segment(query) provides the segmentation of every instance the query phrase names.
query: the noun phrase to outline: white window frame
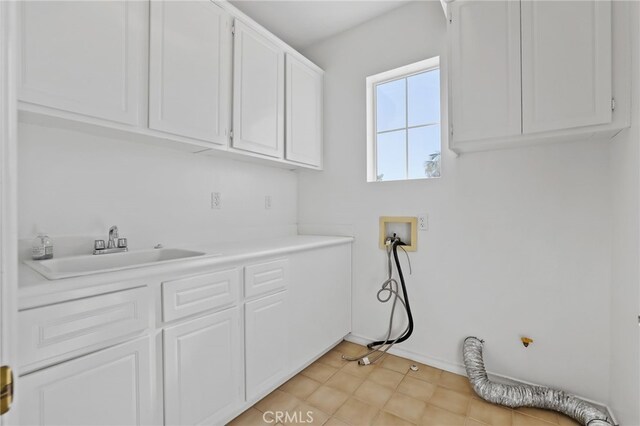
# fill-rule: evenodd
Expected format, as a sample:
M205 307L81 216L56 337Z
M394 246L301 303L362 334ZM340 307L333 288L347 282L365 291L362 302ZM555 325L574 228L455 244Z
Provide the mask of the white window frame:
M377 182L377 146L376 89L377 85L395 80L406 78L412 75L418 74L436 69L440 69L440 56L430 58L391 70L367 77L366 80L366 93L367 157L367 182ZM442 76L441 74L440 85L440 108L442 112ZM406 179L395 180L397 181L416 180L417 179ZM442 125L442 114L441 112L440 125ZM441 151L442 149L442 134L441 136ZM409 102L406 98L404 102ZM408 114L407 109L404 114Z

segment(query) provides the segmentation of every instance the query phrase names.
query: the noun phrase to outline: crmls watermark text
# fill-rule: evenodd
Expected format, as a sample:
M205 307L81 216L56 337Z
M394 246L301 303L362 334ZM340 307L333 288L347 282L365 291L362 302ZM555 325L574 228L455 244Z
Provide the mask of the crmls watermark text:
M263 420L267 423L281 423L285 424L290 423L302 424L307 423L312 423L314 419L313 418L313 411L305 411L307 412L299 411L290 412L286 411L267 411L263 413Z

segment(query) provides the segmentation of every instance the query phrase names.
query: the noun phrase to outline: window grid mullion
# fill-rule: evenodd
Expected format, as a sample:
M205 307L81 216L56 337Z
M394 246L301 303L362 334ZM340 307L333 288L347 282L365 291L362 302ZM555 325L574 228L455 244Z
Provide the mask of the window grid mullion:
M409 169L408 171L409 163L409 157L408 134L408 78L404 77L405 87L405 179L409 179Z
M424 127L428 127L433 126L440 125L440 122L430 122L430 123L411 126L380 131L375 133L379 135L382 134L389 133L406 129L414 129Z

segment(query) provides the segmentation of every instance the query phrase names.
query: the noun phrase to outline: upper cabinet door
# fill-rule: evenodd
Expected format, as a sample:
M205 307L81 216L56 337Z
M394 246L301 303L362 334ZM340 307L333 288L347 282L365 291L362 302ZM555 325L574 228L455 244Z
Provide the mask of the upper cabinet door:
M451 140L452 147L457 142L520 135L521 129L520 29L520 6L518 1L475 1L471 0L450 2L451 9L450 40L450 89L451 121L453 133Z
M286 159L292 161L320 167L322 163L322 112L323 74L287 53L286 61Z
M146 113L146 88L148 28L148 3L139 1L101 1L95 2L73 1L26 1L19 4L19 54L20 68L18 74L19 100L39 105L121 123L138 125L144 122Z
M215 4L207 0L190 1L151 1L151 28L150 59L149 128L191 138L224 145L228 143L230 120L230 100L232 48L231 30L232 20L231 16Z
M284 148L284 51L265 36L236 20L235 22L233 88L233 147L282 159Z
M530 133L607 123L611 121L612 48L611 5L609 0L587 1L522 1L523 133Z

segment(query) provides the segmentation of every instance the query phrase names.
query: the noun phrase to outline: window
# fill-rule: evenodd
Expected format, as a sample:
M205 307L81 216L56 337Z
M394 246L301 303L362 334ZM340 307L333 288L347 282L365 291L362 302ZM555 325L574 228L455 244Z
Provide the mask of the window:
M379 74L367 78L367 130L368 182L389 181L440 177L441 155L440 120L440 86L439 57L435 57Z

